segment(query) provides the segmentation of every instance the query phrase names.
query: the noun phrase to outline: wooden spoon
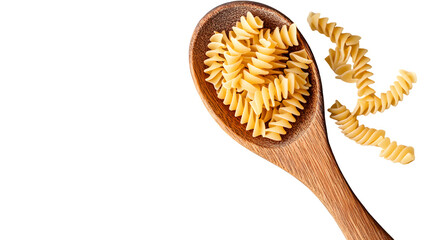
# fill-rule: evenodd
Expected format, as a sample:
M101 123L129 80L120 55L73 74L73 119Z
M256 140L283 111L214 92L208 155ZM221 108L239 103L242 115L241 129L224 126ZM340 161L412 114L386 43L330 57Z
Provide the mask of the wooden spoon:
M191 73L197 90L204 104L212 116L223 129L227 133L240 144L283 169L291 174L308 187L322 202L334 218L347 239L392 239L384 229L370 215L349 187L336 162L328 142L324 117L324 108L321 83L318 69L313 55L304 37L298 31L298 38L300 45L295 49L304 49L313 61L309 68L311 88L310 95L303 111L286 135L284 135L282 141L277 142L261 137L253 138L251 131L245 131L245 125L241 124L239 120L217 96L213 85L204 80L208 75L204 73L205 66L203 62L207 57L205 53L208 49L209 38L216 31L231 30L237 21L249 11L255 16L259 16L264 22L264 27L272 29L285 25L290 26L293 22L280 12L268 6L259 3L238 1L226 3L211 10L199 22L192 36L189 53Z

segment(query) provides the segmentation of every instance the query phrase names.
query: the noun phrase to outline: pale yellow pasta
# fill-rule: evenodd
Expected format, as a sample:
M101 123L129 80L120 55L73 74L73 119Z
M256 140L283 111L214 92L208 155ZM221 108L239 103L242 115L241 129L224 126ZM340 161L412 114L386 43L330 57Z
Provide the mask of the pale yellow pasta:
M276 44L277 44L278 48L282 49L286 49L293 46L298 46L299 44L297 37L297 29L295 24L291 24L288 28L285 24L281 29L277 26L274 31L271 33L271 37Z
M358 96L365 97L374 93L375 92L369 85L375 82L369 78L374 74L368 71L372 66L368 64L369 60L365 55L367 50L359 47L359 43L360 37L349 33L343 33L343 28L336 25L336 22L328 22L329 18L320 18L320 14L311 12L307 19L312 30L315 30L324 35L330 38L331 41L336 44L335 50L331 49L329 55L326 60L332 69L337 75L338 78L347 82L355 82L358 89ZM352 65L347 63L351 57L354 64Z
M390 90L384 93L381 93L379 97L375 95L368 96L364 98L359 99L357 104L353 113L357 115L366 115L370 113L382 112L387 109L391 106L397 106L398 102L402 100L404 95L408 95L412 87L412 84L416 82L416 74L414 73L403 70L400 70L400 75L396 77L399 79L390 86Z
M266 129L266 137L275 140L281 140L281 135L287 134L285 128L292 128L291 122L295 122L296 120L295 116L300 116L299 110L302 110L304 108L302 103L306 103L304 96L308 96L309 92L304 89L298 89L295 93L290 95L289 98L282 101L279 108L274 110L271 121L267 124L269 128Z
M385 158L394 162L399 162L403 164L409 163L415 159L413 147L406 146L402 145L398 145L394 140L393 142L387 137L385 137L385 131L366 127L364 125L360 125L355 115L351 114L349 110L343 105L337 101L331 108L327 109L331 114L332 119L336 120L336 123L342 131L344 135L358 143L362 145L367 145L376 146L382 148L380 156Z
M253 96L253 99L250 103L252 107L257 114L261 114L263 107L268 111L272 107L276 106L276 101L281 101L284 99L288 99L289 95L294 94L296 89L305 88L306 81L292 73L289 73L285 76L281 75L273 81L268 83L268 86L263 86L261 90L256 90ZM302 80L303 82L299 82Z
M349 59L350 55L349 56L351 48L347 48L346 52L339 50L335 50L331 49L330 48L328 57L324 58L333 71L338 75L335 77L349 83L355 83L357 79L353 78L353 72L354 74L351 64L347 63Z
M211 76L205 80L213 84L216 89L220 88L222 81L223 62L226 60L223 56L225 46L222 42L222 34L216 33L210 38L210 43L208 46L210 50L205 53L209 58L204 61L204 65L210 66L203 71Z
M305 50L295 50L289 53L289 47L295 47L299 45L295 23L288 27L284 26L272 30L263 28L263 21L249 12L243 16L230 31L215 32L211 38L208 47L205 72L209 75L206 80L214 85L218 98L222 99L224 104L229 106L229 110L235 111L235 116L240 118L240 124L246 124L246 130L252 130L252 137L262 136L273 140L280 141L282 135L286 134L285 128L291 128L306 101L305 97L309 95L308 90L311 86L308 81L308 75L307 70L312 62L309 58Z
M308 69L309 66L308 66L312 61L308 59L308 56L305 50L303 48L302 50L293 52L290 53L290 60L286 63L288 67L289 68L293 68Z
M377 146L382 148L381 156L394 162L399 162L405 164L410 162L415 159L413 148L398 144L385 136L385 132L381 130L377 130L360 125L356 117L359 115L366 115L370 113L382 112L391 106L395 106L402 100L404 95L408 95L413 83L416 83L416 74L401 69L397 80L390 86L390 90L377 96L374 89L369 86L375 82L369 78L373 75L370 71L371 67L369 64L370 59L365 56L367 50L359 47L359 43L360 37L343 32L343 28L338 26L333 22L328 22L328 18L320 18L320 13L310 13L307 20L311 28L328 37L336 45L335 49L330 49L328 57L325 59L330 67L337 74L336 78L351 83L356 83L359 98L355 108L352 113L337 101L329 110L331 113L331 118L335 119L340 128L345 135L359 144ZM348 63L351 59L352 64Z
M349 138L362 145L366 145L377 146L383 140L385 135L385 131L381 130L377 130L372 128L365 127L365 125L360 125L355 115L352 115L348 109L337 100L328 110L331 114L330 118L334 119L344 135Z
M237 93L236 89L232 88L228 89L222 86L218 94L219 98L224 100L223 103L230 106L229 109L235 112L235 116L241 116L240 124L246 124L246 130L253 130L252 136L256 137L257 136L264 134L265 130L265 124L260 114L256 114L251 107L249 101L250 99L243 93Z
M260 29L263 27L263 22L258 16L254 17L251 12L247 12L247 14L246 19L243 15L240 19L240 22L237 22L237 26L236 27L241 29L245 31L250 34L258 34Z

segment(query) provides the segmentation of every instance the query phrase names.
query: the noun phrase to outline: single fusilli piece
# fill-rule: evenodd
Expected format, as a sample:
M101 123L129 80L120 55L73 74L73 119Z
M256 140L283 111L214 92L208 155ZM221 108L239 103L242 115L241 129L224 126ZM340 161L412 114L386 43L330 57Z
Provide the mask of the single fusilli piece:
M415 159L414 152L414 148L402 145L398 145L395 141L391 142L391 140L387 137L385 137L385 131L381 130L377 130L372 128L365 127L365 125L360 125L355 115L351 114L349 110L343 105L337 101L328 110L331 114L331 118L335 120L340 129L342 129L342 133L349 138L362 145L366 145L375 146L382 148L380 156L385 158L394 162L399 162L403 164L407 164Z
M301 103L306 103L304 96L309 96L309 92L304 89L298 89L295 93L290 95L287 99L281 101L279 108L275 108L272 114L271 120L268 124L268 128L266 130L266 136L264 136L273 140L281 140L281 135L287 134L285 128L289 129L293 126L290 124L296 121L295 116L300 116L299 110L305 109Z
M330 38L331 41L336 44L335 50L330 49L330 53L326 60L332 69L337 75L338 78L346 82L355 82L358 89L358 97L365 97L376 92L368 86L375 82L368 78L374 75L368 71L372 66L368 64L369 60L365 55L367 50L359 47L359 43L360 37L349 33L344 33L342 27L337 26L335 22L328 22L329 18L320 18L320 14L311 12L308 17L308 22L312 30L315 30L324 35ZM352 65L347 63L351 57L354 64Z
M210 44L207 46L210 50L206 52L206 57L210 57L204 61L204 64L208 66L204 71L206 73L210 75L210 76L206 78L206 81L212 83L216 89L220 88L222 81L222 76L223 64L225 60L223 56L225 45L222 41L223 36L219 33L215 33L210 39Z
M278 48L282 49L286 49L293 46L298 46L299 44L297 37L297 28L295 24L291 24L288 28L285 24L281 29L277 27L274 30L271 35L271 39L277 44Z
M381 93L379 97L375 95L368 96L364 98L359 99L353 113L357 115L366 115L370 113L382 112L387 109L391 106L397 106L398 102L402 100L404 95L408 95L412 87L412 84L416 82L417 78L415 73L409 72L404 70L400 70L400 75L396 77L399 79L390 86L390 90L384 93Z
M256 114L250 105L250 99L243 93L237 93L236 89L232 88L228 89L222 86L218 94L218 98L223 99L223 103L230 106L229 109L235 112L235 116L241 116L241 124L246 124L246 130L253 130L253 136L255 137L261 135L265 133L265 124L262 117L261 119L261 114Z

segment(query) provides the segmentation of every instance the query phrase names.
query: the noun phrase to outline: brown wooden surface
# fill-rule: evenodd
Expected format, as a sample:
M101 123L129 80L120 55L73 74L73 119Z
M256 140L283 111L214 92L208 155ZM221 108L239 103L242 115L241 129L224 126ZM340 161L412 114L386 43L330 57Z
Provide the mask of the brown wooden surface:
M245 131L245 125L239 123L239 118L234 117L234 112L229 110L216 95L215 88L204 80L207 76L203 71L206 67L203 62L206 58L205 53L208 49L207 45L210 37L214 31L230 30L237 21L249 11L255 16L259 16L264 22L264 27L273 29L277 26L289 25L293 22L276 10L263 4L252 2L231 2L216 7L204 16L198 24L191 39L189 56L191 72L196 88L207 109L223 130L243 146L280 167L291 174L307 186L320 200L332 215L347 239L392 239L388 234L371 216L353 193L343 176L336 162L328 142L324 117L322 89L319 73L311 50L302 35L298 31L298 38L301 44L296 49L304 48L313 60L309 70L311 87L310 95L301 116L297 117L297 121L280 142L274 141L260 137L253 138L250 131Z

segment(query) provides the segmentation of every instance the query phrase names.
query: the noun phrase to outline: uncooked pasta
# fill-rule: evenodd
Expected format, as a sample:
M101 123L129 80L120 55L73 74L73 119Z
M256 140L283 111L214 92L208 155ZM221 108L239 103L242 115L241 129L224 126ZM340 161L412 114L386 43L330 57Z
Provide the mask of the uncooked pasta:
M414 150L412 147L397 144L396 142L385 136L385 131L366 127L358 123L357 116L372 113L382 112L392 106L396 106L398 102L403 100L404 95L408 95L411 88L416 81L416 74L404 70L400 70L400 74L395 82L391 85L389 90L377 96L375 90L369 86L375 82L369 78L374 74L369 71L372 67L369 64L370 59L366 56L367 50L359 47L359 43L360 37L352 34L343 32L343 28L338 26L333 22L329 22L328 18L320 18L320 13L310 13L307 20L312 30L316 31L330 38L331 41L336 44L335 49L330 49L329 54L325 59L330 67L335 73L337 78L349 83L355 83L357 88L358 100L355 108L352 113L344 106L340 102L336 101L328 111L331 112L331 116L339 126L344 135L360 144L380 147L382 149L380 156L392 161L407 164L415 159Z
M231 31L214 32L208 45L207 58L204 63L207 67L204 72L208 74L206 81L212 83L217 92L218 98L223 100L224 105L229 105L229 110L235 111L235 116L240 118L240 124L246 124L246 130L252 130L252 137L261 136L278 142L296 120L306 101L305 97L309 95L308 90L311 86L308 80L308 74L307 70L312 62L304 49L289 52L289 47L299 46L296 25L278 27L273 30L264 28L262 20L248 11L246 16L242 16Z

